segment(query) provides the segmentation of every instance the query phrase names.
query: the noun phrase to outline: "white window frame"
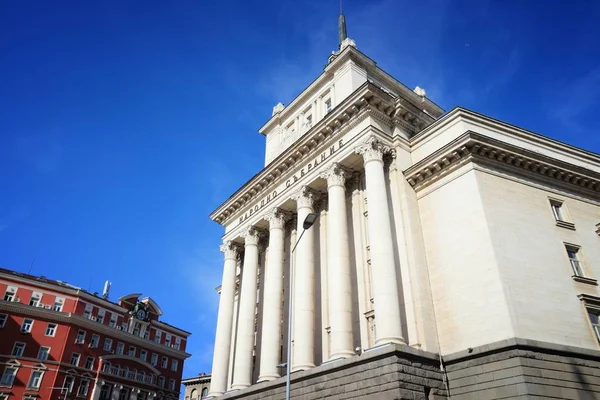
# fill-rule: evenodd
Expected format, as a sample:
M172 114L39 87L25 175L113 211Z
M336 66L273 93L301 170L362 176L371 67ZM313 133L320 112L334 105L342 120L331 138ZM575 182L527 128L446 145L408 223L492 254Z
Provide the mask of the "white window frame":
M48 323L45 332L45 336L54 337L56 333L58 326L57 324L52 323ZM48 333L50 329L51 333L51 334Z
M123 355L124 354L125 344L121 342L118 342L117 345L116 350L116 354L121 355Z
M38 351L37 359L42 360L48 360L50 356L51 347L44 346L40 346L40 347ZM43 348L47 350L43 353L42 352ZM45 357L42 357L42 354L46 354L45 355Z
M161 361L161 368L167 368L168 366L168 357L164 356L162 356Z
M178 360L176 359L172 359L171 367L171 371L177 371L178 369Z
M582 262L581 251L581 247L577 245L569 243L564 243L565 248L570 265L573 273L573 277L582 278L586 278L586 271L584 263ZM574 257L570 257L572 253Z
M127 355L131 357L135 357L135 355L137 351L136 347L130 345L127 352Z
M160 343L162 339L162 331L161 331L157 329L155 332L155 336L154 339L155 343Z
M4 328L8 319L8 314L0 314L0 328Z
M23 357L24 352L26 347L26 343L22 342L15 342L11 351L11 356L16 357ZM15 354L15 350L16 350L19 349L19 354Z
M111 338L105 338L104 344L103 346L103 350L106 351L111 351L112 349L113 342Z
M39 307L42 297L42 293L38 292L33 292L30 299L29 304L29 306L38 307Z
M27 384L27 389L32 389L39 390L43 378L44 372L43 370L35 369L34 368L31 372L30 377ZM36 382L31 382L34 380L35 374L38 374L39 372L39 376L37 379L37 384L38 385L32 384Z
M66 375L63 384L61 392L64 393L72 393L73 388L74 386L75 378L71 375Z
M70 364L78 367L81 360L81 354L77 353L72 353L70 360ZM74 359L76 359L76 361L74 364Z
M169 390L174 391L175 391L175 379L171 379L173 378L169 379Z
M163 376L159 376L158 379L158 385L160 388L164 388L165 386L165 377Z
M65 300L65 298L60 297L56 297L52 308L54 311L61 312L64 306Z
M95 358L93 357L88 356L86 357L86 361L84 367L84 368L92 370L94 366L94 364ZM90 364L90 365L88 368L88 364Z
M109 313L111 314L110 316L109 323L109 327L114 328L116 328L117 324L117 315L114 313Z
M85 338L87 334L88 333L84 330L80 330L82 329L78 330L75 342L77 344L82 344L85 342Z
M90 348L97 348L99 344L100 340L100 336L96 334L92 334L89 345Z
M3 299L4 301L11 302L15 301L16 295L17 290L18 288L14 286L7 286Z
M157 365L158 367L158 354L154 353L152 353L151 360L151 364L156 367Z
M82 397L87 397L88 391L89 393L90 380L86 378L82 378L79 385L77 393L77 396Z
M13 384L19 368L19 366L14 365L10 364L5 366L3 373L0 379L0 387L12 387ZM11 372L12 371L10 375L7 373Z
M34 319L29 318L25 318L23 321L23 323L21 325L20 331L24 333L31 333L34 322Z
M143 349L140 349L140 356L139 358L144 361L148 360L147 359L147 350Z

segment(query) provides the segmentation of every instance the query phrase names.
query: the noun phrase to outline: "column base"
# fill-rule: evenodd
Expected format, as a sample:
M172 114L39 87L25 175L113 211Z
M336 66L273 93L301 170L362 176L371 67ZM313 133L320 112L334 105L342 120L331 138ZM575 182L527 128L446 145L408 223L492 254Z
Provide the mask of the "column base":
M292 367L291 372L296 372L310 369L315 368L315 364L306 364L302 365L297 365Z
M375 342L375 346L383 345L386 344L391 343L403 345L406 345L406 341L400 336L398 337L391 337L377 338Z
M262 375L258 377L257 383L274 380L280 378L281 376L277 374L269 374L265 375Z
M250 384L233 384L231 388L231 389L227 392L232 391L242 390L251 386Z
M207 397L208 398L212 398L221 396L226 392L210 392Z
M347 350L349 351L342 351L335 353L331 354L327 362L332 361L339 359L343 359L355 356L358 355L354 352L352 351Z

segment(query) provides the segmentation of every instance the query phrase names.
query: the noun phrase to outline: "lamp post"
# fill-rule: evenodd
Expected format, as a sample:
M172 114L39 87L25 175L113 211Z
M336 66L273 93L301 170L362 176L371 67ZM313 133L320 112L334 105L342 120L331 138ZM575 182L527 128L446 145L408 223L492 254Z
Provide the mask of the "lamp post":
M290 380L291 368L291 349L292 327L293 305L293 287L294 265L294 253L297 246L305 232L312 227L318 216L316 213L309 213L306 217L303 223L303 229L301 233L293 247L291 252L289 288L288 313L288 322L287 345L286 377L286 394L285 399L290 400L290 388L291 384Z

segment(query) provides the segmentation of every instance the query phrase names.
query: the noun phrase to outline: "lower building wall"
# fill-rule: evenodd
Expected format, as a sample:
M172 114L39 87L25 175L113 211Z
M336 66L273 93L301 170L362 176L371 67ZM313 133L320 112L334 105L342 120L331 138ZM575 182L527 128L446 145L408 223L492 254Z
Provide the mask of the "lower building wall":
M459 400L482 399L511 399L515 398L532 399L600 399L600 351L591 350L522 339L509 339L444 357L450 398Z
M412 399L421 400L446 398L444 385L437 355L404 346L388 345L370 350L359 356L328 363L309 370L293 373L291 383L291 399L313 400L317 399L340 400L365 398L383 400ZM285 377L273 381L260 383L243 390L227 393L219 399L241 399L248 400L269 399L276 400L285 398Z

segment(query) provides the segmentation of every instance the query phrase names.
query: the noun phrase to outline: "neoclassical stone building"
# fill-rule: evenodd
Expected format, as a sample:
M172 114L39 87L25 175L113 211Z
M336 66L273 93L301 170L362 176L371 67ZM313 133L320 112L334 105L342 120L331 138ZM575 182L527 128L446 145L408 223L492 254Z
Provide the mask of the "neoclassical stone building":
M259 130L266 138L265 167L210 215L225 228L222 248L224 261L210 395L226 398L283 398L288 331L289 271L294 256L292 340L292 398L416 398L508 398L520 395L559 398L600 398L600 354L598 350L600 299L596 278L600 277L600 156L459 107L445 113L418 87L412 91L382 70L346 37L343 27L339 50L331 55L323 73L287 106L277 105L270 120ZM301 224L309 213L317 213L317 222L305 232Z

